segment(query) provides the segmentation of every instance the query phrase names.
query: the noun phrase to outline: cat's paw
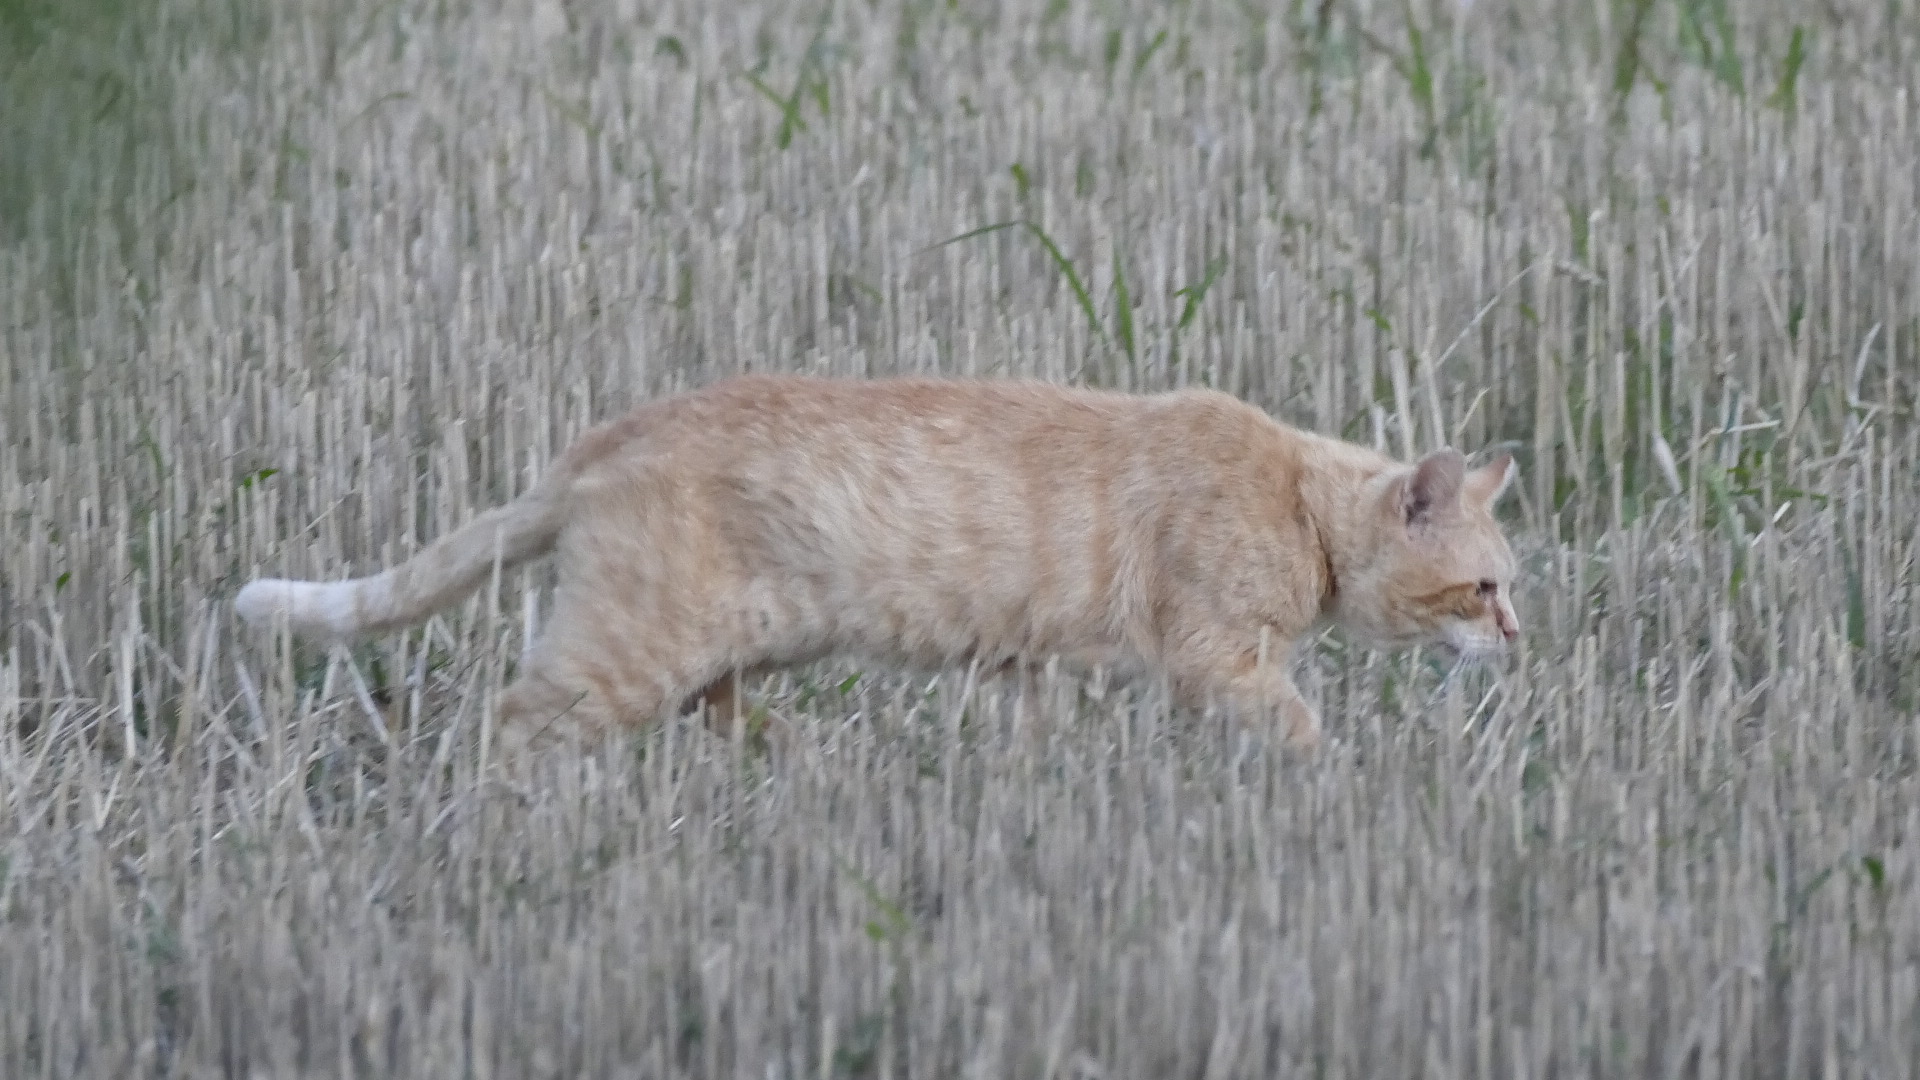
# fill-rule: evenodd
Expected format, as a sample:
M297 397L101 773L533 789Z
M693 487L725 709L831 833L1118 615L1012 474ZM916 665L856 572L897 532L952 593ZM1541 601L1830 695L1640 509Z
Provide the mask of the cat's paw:
M1309 754L1319 749L1323 741L1322 728L1319 717L1315 710L1303 701L1296 700L1286 704L1282 711L1287 747L1296 752Z

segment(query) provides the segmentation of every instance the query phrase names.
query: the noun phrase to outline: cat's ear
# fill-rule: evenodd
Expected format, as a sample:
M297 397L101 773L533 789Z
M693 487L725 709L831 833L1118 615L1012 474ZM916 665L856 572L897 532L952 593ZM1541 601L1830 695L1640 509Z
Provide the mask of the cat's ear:
M1470 473L1465 480L1465 496L1471 504L1491 509L1508 489L1517 475L1517 466L1511 454L1503 452Z
M1456 450L1449 448L1432 452L1421 459L1399 490L1399 508L1403 521L1410 526L1421 525L1435 516L1457 505L1465 476L1465 458Z

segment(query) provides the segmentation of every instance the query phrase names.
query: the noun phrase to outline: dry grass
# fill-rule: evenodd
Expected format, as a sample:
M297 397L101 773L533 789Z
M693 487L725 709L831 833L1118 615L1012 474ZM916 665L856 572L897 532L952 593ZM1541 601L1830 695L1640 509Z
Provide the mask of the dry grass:
M1920 1055L1920 801L1914 579L1920 440L1920 17L1905 0L1430 4L1041 3L385 3L10 3L44 32L0 58L0 209L0 1076L155 1076L1914 1076ZM776 753L670 725L514 792L488 771L491 701L536 615L542 573L516 575L425 629L332 655L243 632L224 600L256 571L335 576L385 565L524 485L574 432L637 399L741 370L1006 372L1151 388L1205 380L1309 426L1400 450L1517 441L1526 472L1511 524L1529 563L1519 655L1444 683L1431 661L1321 642L1302 667L1338 744L1303 762L1125 688L1057 682L1029 701L968 680L825 669L767 687L801 737Z

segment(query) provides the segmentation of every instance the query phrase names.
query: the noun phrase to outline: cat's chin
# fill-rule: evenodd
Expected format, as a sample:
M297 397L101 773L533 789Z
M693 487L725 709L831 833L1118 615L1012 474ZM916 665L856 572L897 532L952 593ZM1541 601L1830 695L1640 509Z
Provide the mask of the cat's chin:
M1446 640L1435 642L1436 649L1451 662L1481 662L1500 654L1503 650L1501 644L1472 642L1464 644Z

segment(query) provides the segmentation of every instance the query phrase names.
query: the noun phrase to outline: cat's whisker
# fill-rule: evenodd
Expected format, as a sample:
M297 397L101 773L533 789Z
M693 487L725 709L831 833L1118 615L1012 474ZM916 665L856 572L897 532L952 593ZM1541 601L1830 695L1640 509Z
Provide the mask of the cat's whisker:
M1468 713L1467 720L1462 729L1462 736L1470 734L1476 723L1482 719L1487 711L1489 703L1500 690L1500 684L1497 677L1477 704Z
M1429 706L1437 704L1463 666L1469 661L1465 652L1456 652L1448 669L1430 696Z

